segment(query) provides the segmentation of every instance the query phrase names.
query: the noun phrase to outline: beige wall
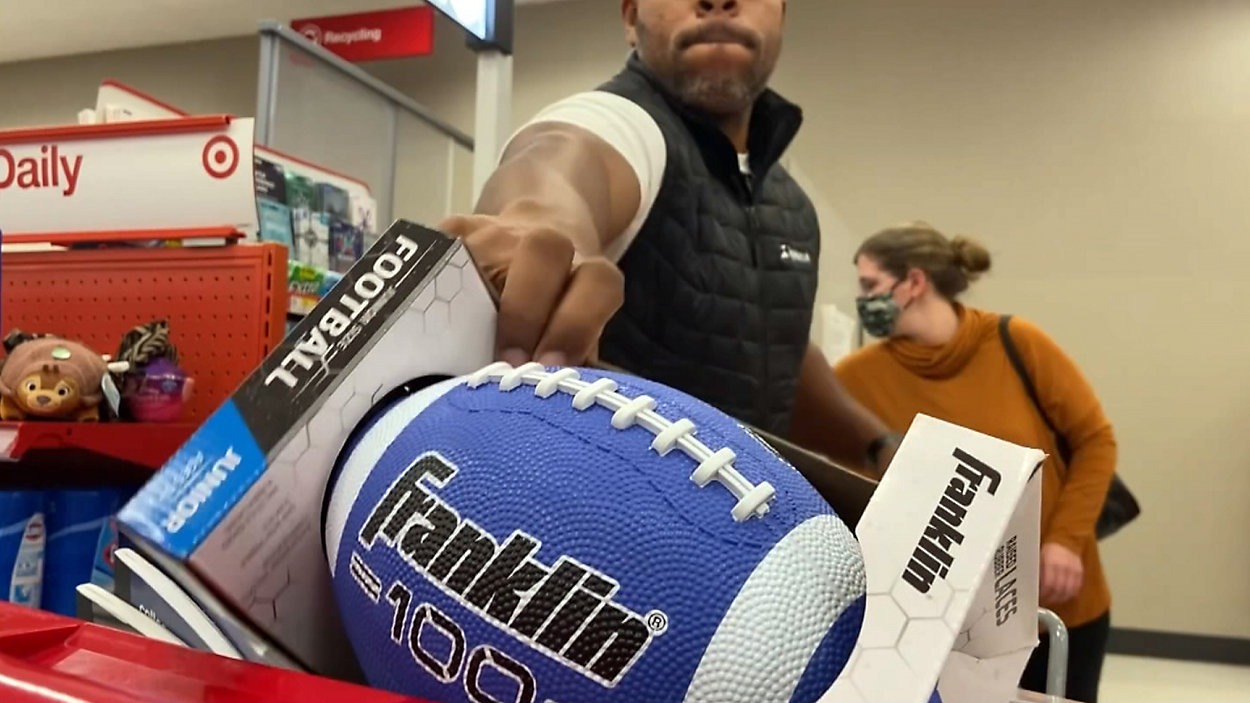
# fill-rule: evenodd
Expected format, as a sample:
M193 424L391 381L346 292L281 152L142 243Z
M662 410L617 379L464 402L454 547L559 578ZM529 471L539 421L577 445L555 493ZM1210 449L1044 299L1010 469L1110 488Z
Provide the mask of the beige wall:
M851 295L850 250L856 237L903 218L926 218L941 227L982 237L996 254L995 273L978 288L971 302L1037 319L1075 357L1096 385L1119 432L1123 474L1142 497L1146 513L1138 525L1104 545L1116 599L1116 625L1250 638L1250 434L1244 429L1250 418L1250 335L1240 323L1250 287L1241 271L1250 256L1250 196L1250 4L1240 0L1050 0L1044 3L1004 3L993 0L808 1L791 3L791 24L777 86L807 108L807 125L793 152L821 207L827 233L822 299L847 305ZM255 96L255 41L247 39L0 68L0 126L71 117L105 75L127 80L191 109L247 111ZM514 113L519 121L550 100L597 83L619 67L624 51L614 3L593 1L522 9L520 17ZM370 68L468 132L472 129L473 62L457 38L443 31L437 57Z
M257 99L258 51L256 38L244 38L192 43L137 50L130 50L0 65L0 129L36 125L74 123L79 109L94 108L99 82L110 78L135 86L167 102L194 113L227 113L253 115Z

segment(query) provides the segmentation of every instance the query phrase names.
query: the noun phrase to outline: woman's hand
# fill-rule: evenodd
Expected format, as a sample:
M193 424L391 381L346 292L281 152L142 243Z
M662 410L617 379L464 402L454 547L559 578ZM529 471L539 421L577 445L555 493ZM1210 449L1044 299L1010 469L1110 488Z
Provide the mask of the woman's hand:
M1046 543L1041 546L1040 557L1040 580L1039 601L1044 607L1060 605L1072 599L1080 590L1083 584L1083 565L1079 556L1067 548L1057 543Z

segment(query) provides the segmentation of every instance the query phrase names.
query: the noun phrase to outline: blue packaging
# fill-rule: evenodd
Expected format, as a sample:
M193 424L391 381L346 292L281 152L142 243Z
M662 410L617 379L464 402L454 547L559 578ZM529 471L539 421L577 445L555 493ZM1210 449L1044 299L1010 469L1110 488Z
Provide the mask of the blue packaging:
M293 235L291 211L287 206L262 197L257 199L259 222L259 240L264 241L270 241L282 244L290 250L290 259L296 258L297 254L294 250L295 244Z
M111 590L112 576L112 554L116 547L116 527L114 517L132 491L120 488L102 488L89 490L57 490L47 492L47 539L43 585L42 608L49 611L71 616L76 613L76 587L85 583L96 583Z
M40 608L45 565L46 525L44 511L44 494L40 491L0 491L0 600L33 608Z

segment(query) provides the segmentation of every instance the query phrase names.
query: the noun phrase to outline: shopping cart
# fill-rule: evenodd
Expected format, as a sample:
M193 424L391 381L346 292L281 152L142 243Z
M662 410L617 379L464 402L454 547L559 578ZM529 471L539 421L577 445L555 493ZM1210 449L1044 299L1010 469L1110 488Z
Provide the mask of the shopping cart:
M1047 609L1041 608L1038 613L1039 623L1045 628L1048 638L1049 649L1047 666L1046 699L1049 703L1057 703L1065 700L1068 663L1069 644L1067 627L1059 616Z
M0 701L7 703L45 703L70 700L97 703L199 703L208 700L235 703L269 703L308 700L312 695L328 703L423 703L414 698L356 687L345 683L232 660L163 643L57 615L0 602ZM1049 636L1048 680L1046 696L1022 695L1021 700L1030 703L1061 703L1067 683L1068 628L1051 610L1039 610L1039 620Z
M314 699L323 703L426 703L416 698L362 687L284 669L278 669L210 654L47 612L0 602L0 703L303 703Z

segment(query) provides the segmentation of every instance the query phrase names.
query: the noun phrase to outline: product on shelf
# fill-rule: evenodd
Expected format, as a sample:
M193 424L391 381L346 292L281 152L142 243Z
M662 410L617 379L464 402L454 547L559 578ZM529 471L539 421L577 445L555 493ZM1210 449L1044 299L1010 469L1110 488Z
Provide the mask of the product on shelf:
M100 406L106 395L106 383L111 384L106 360L99 354L75 341L53 336L41 336L20 342L10 349L0 372L0 420L11 421L30 420L97 421L101 419Z
M57 489L45 492L44 499L47 518L47 535L41 609L72 616L76 611L76 587L87 582L110 590L113 585L113 555L117 545L115 514L134 491L129 485L94 488Z
M38 490L0 490L0 600L32 608L41 607L45 571L46 523L44 493Z
M286 190L286 202L292 209L310 213L321 211L320 191L312 179L304 175L286 168L285 172Z
M121 380L122 416L142 422L174 422L180 418L194 387L194 381L178 364L178 354L170 339L170 323L162 319L132 328L124 337L118 351L117 360L126 364Z
M312 166L303 167L293 159L283 163L257 155L254 159L255 188L259 220L259 240L280 243L288 248L292 274L289 279L291 298L288 312L295 315L304 315L324 292L321 280L336 282L339 277L327 274L343 274L363 256L367 242L373 239L376 204L372 197L356 188L349 189L321 179L328 177ZM346 182L341 177L333 176L337 181Z
M288 202L286 192L286 178L283 166L260 156L254 156L254 169L255 187L257 196L273 202L284 204Z
M307 229L300 244L300 253L302 260L311 265L321 269L330 269L330 217L327 213L314 211L309 213Z
M113 554L118 542L116 512L136 492L133 484L94 487L0 490L0 600L66 615L76 613L76 589L80 584L89 583L111 590L114 582Z
M264 241L272 241L286 246L294 259L297 254L296 241L293 236L292 219L292 213L286 205L263 197L257 199L260 231L260 238Z
M331 250L331 269L336 272L346 272L363 255L364 247L364 235L360 229L349 222L333 219L330 226Z
M327 183L317 183L315 187L318 192L318 201L320 205L320 211L330 216L333 220L350 223L351 213L350 200L347 191Z
M159 358L147 364L140 370L127 372L122 390L123 406L132 418L140 422L175 422L179 420L194 388L194 380L172 361L164 358Z
M178 363L177 351L170 341L170 323L162 319L131 328L123 337L115 359L100 354L82 344L49 334L35 334L13 329L5 339L6 357L0 361L0 421L103 421L176 422L181 418L196 383Z
M376 230L376 203L372 197L362 193L351 192L352 219L351 224L363 233L367 245L371 246Z
M295 261L288 260L288 287L290 295L288 309L290 313L301 316L309 313L326 294L344 278L342 274Z

